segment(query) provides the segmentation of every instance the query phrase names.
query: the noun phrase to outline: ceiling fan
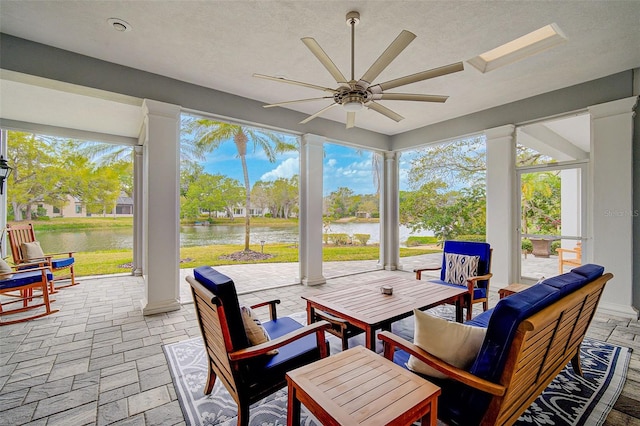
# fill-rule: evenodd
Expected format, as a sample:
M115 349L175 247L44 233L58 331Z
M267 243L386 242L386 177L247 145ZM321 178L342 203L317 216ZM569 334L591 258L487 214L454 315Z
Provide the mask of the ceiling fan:
M301 38L303 42L335 79L339 86L335 89L279 77L275 77L261 74L252 74L256 77L310 88L327 92L331 95L316 98L293 100L263 106L268 108L324 99L331 99L333 103L308 117L299 123L304 124L319 116L331 108L341 105L347 113L346 127L351 128L355 126L355 113L367 107L397 122L405 118L377 102L381 100L394 100L444 103L449 96L402 93L390 93L386 90L464 70L463 63L459 62L409 75L377 84L372 84L384 69L415 39L416 35L406 30L402 31L358 81L354 79L355 38L355 26L360 22L360 16L358 12L352 11L346 14L346 24L351 27L351 77L349 81L346 78L316 41L309 37Z

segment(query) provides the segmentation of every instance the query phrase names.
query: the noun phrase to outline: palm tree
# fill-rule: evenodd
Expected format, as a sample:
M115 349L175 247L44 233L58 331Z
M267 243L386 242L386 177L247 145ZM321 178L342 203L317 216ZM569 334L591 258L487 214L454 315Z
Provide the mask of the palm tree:
M193 119L188 122L186 128L193 135L196 146L208 151L212 152L225 142L232 140L235 144L242 166L246 196L245 205L245 232L244 251L249 253L250 233L250 227L251 189L246 158L248 142L253 142L254 153L257 148L262 149L270 162L275 162L277 154L289 151L297 150L297 144L285 141L280 134L274 132L222 122L215 121L208 119Z

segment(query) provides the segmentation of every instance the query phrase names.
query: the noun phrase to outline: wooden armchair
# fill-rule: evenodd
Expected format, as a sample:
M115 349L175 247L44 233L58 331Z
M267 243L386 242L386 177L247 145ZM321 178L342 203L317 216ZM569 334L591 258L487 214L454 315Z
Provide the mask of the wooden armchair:
M58 312L58 310L51 310L51 302L56 301L49 299L48 283L52 276L45 263L37 263L27 264L31 269L23 272L4 272L0 273L0 295L7 296L0 304L0 317L11 314L16 314L43 307L45 312L35 313L29 316L21 316L14 320L6 321L0 321L1 326L22 322L42 317ZM5 306L21 302L23 307L8 310L4 309ZM42 303L30 304L37 297L42 297ZM41 290L41 295L34 295L33 290Z
M232 279L207 266L194 268L194 277L188 276L187 280L191 286L197 318L205 345L209 368L204 394L210 394L218 376L238 405L238 426L248 426L250 405L286 386L286 372L327 356L329 351L328 344L325 339L325 330L331 326L324 320L305 327L289 317L277 318L276 309L277 300L258 304L252 307L270 306L271 320L262 323L272 340L251 347L245 328L234 284ZM279 352L274 355L269 355L275 348Z
M440 279L429 279L427 282L455 287L466 287L469 293L465 300L464 304L467 309L466 320L472 319L472 308L474 303L483 303L483 309L485 312L488 308L489 284L492 276L491 269L491 260L492 250L488 243L478 242L452 241L445 241L443 251L443 258L441 266L420 268L414 269L417 281L422 279L422 272L440 270ZM463 284L458 284L447 281L447 268L451 267L447 261L447 254L453 254L467 256L475 256L479 257L476 273L470 276L466 276L466 282Z
M45 254L44 252L40 258L36 257L31 259L26 256L26 250L24 244L37 242L32 223L21 225L7 225L7 232L14 264L21 270L30 268L28 264L43 258L51 272L55 272L68 269L70 273L62 275L54 275L49 284L51 294L58 288L66 287L78 284L75 280L74 263L73 251L61 253L53 253ZM56 287L55 283L62 280L70 280L70 284Z
M559 267L559 274L564 274L564 266L574 267L582 265L582 251L581 242L578 242L573 249L561 248L557 248ZM569 258L565 258L566 253L571 256Z

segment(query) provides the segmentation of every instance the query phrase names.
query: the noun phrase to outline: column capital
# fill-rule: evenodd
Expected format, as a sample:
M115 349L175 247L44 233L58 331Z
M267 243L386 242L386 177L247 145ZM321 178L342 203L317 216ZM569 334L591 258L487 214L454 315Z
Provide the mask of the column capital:
M302 143L310 145L318 145L322 146L326 141L325 137L313 134L303 134L302 137Z
M485 130L484 133L488 141L508 137L513 137L515 130L515 125L510 124Z
M587 108L593 119L608 117L628 113L632 113L638 101L638 96L631 97L596 105L591 106Z
M152 115L163 116L163 117L176 119L179 118L181 111L181 107L177 105L162 102L149 99L144 99L142 106L142 111L145 116Z

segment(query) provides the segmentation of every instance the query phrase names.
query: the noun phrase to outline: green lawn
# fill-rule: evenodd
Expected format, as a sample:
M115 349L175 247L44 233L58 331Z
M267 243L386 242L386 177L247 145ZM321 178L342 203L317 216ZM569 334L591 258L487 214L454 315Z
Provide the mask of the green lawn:
M270 244L265 247L264 253L274 255L271 259L249 262L243 262L221 259L220 255L226 255L243 250L243 245L218 245L195 247L188 247L180 249L180 258L184 261L180 264L180 268L191 268L203 265L224 265L246 263L273 263L298 262L298 248L290 244ZM81 252L75 253L76 263L76 274L80 276L85 275L97 275L130 272L130 266L120 267L122 265L132 262L132 250L110 250L95 252ZM357 246L339 247L328 245L323 248L323 261L371 260L377 259L379 255L379 246ZM439 252L438 250L424 249L415 249L400 248L401 257ZM251 245L251 249L257 252L261 250L260 245Z

